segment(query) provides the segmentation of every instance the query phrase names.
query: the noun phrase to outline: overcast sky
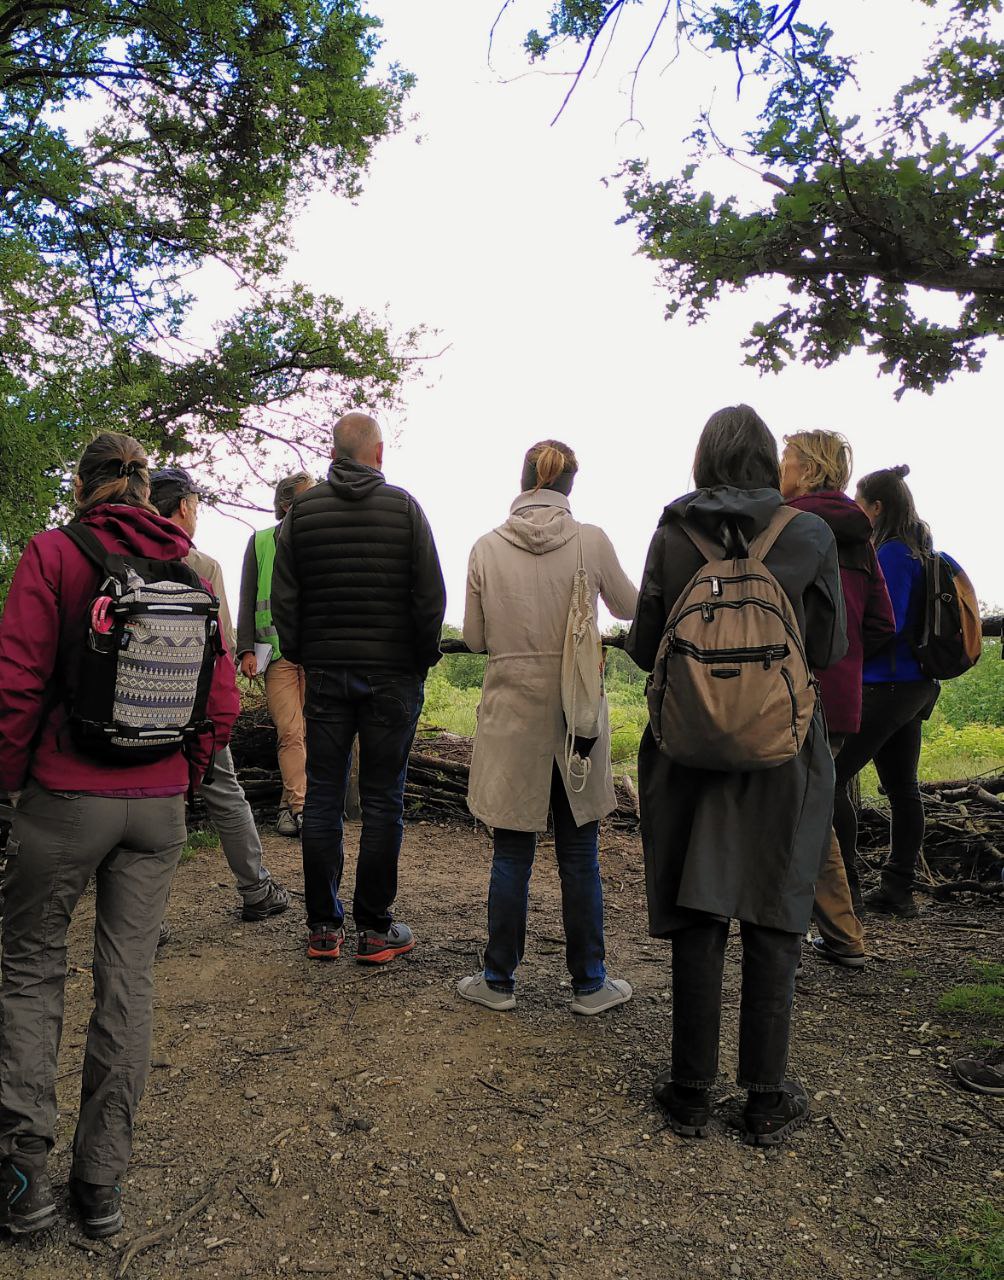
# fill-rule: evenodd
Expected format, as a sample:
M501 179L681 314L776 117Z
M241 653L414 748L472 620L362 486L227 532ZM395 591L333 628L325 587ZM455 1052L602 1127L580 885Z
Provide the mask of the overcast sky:
M504 519L517 492L522 454L533 441L553 435L573 445L582 467L572 496L575 515L607 529L630 576L638 581L651 533L664 504L688 489L695 440L711 411L744 400L757 409L777 436L810 426L841 430L854 444L856 474L907 461L919 510L932 526L936 542L963 562L985 602L1004 604L1004 575L1000 553L1002 352L996 350L981 374L962 378L927 397L913 392L894 402L895 381L879 375L876 360L857 355L826 371L798 367L764 378L742 364L741 339L784 291L778 283L762 284L715 307L702 327L664 319L665 296L652 265L634 254L638 242L632 228L614 225L624 206L617 184L602 184L628 156L650 157L657 177L680 169L696 112L714 97L716 117L733 137L744 114L756 110L752 92L735 105L735 75L727 59L685 54L670 68L671 38L651 56L635 110L644 127L625 125L627 77L658 7L648 3L629 13L598 77L586 79L557 126L548 126L568 82L554 75L527 75L519 44L527 28L544 22L545 0L521 0L504 19L489 68L486 37L501 0L381 0L372 7L385 20L385 56L415 71L419 82L409 104L418 119L400 136L379 144L363 195L355 205L318 193L298 222L289 276L388 316L395 328L428 325L427 351L448 350L427 365L406 393L405 411L383 425L394 437L385 454L386 477L415 493L435 531L449 591L448 620L461 621L467 555L477 537ZM931 34L917 0L885 0L880 8L863 0L842 0L835 22L838 38L862 53L865 94L913 75ZM248 527L213 511L204 513L198 543L221 559L234 600ZM721 191L760 192L759 178L722 159L707 176ZM202 290L205 317L225 306L224 295L207 275ZM820 0L804 0L803 11L810 20L833 8ZM296 468L295 458L276 450L275 473ZM268 491L247 490L270 506Z

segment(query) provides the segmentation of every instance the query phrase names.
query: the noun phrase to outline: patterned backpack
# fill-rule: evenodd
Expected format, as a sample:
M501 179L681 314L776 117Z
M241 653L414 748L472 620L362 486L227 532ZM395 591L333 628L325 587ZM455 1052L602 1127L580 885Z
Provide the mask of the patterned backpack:
M727 558L713 542L686 524L680 526L707 561L683 590L669 613L647 690L650 724L656 743L673 761L693 768L728 771L753 771L777 766L797 756L804 743L816 704L816 687L792 605L779 582L763 562L783 529L800 513L782 505L767 526L738 556Z
M75 521L61 530L102 572L98 593L91 603L86 645L82 651L69 704L69 730L75 745L82 753L120 764L141 764L190 749L196 739L214 730L205 714L216 658L223 650L218 621L219 603L191 568L179 560L164 561L109 553L91 529Z

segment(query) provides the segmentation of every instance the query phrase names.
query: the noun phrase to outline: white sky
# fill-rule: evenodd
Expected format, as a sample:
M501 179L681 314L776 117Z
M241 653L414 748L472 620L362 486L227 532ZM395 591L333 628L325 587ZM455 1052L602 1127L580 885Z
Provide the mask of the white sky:
M650 57L636 110L645 127L624 126L626 74L648 37L653 3L628 13L600 76L585 80L556 128L548 125L568 82L556 76L531 75L503 84L528 69L518 46L527 28L545 22L546 0L520 0L505 18L489 68L486 37L501 0L374 0L384 22L385 56L415 71L420 81L409 103L418 121L378 147L364 194L355 205L318 194L298 222L289 276L389 317L398 330L421 322L439 333L426 339L429 352L450 345L407 390L405 412L385 425L387 478L413 492L432 522L449 590L448 621L461 621L467 555L476 537L503 520L517 491L522 454L537 439L553 435L572 444L581 462L572 502L576 516L606 528L630 577L639 580L647 545L663 505L688 489L695 441L708 414L725 404L749 401L777 435L809 426L843 430L855 448L855 474L907 461L919 510L932 525L936 542L963 562L985 602L1004 604L1004 569L1000 566L1003 352L994 352L981 373L946 385L930 397L910 392L897 405L894 379L878 375L877 360L857 355L825 371L798 367L764 378L742 364L741 339L784 291L777 283L755 285L745 296L718 304L699 328L662 318L666 299L653 266L637 256L634 230L614 225L624 206L617 184L602 185L624 157L650 156L656 176L668 176L684 162L694 117L715 91L716 120L738 140L738 123L755 110L754 86L735 107L735 73L728 60L688 54L660 75L673 50L668 40ZM865 86L898 85L915 73L931 33L917 0L841 0L837 41L864 54ZM217 512L203 511L198 544L221 560L234 601L248 527ZM759 179L723 159L705 177L721 189L760 193ZM202 293L205 318L227 305L207 273ZM295 457L276 446L275 474L296 468ZM822 0L804 0L808 21L830 9ZM249 487L245 496L271 507L270 492Z

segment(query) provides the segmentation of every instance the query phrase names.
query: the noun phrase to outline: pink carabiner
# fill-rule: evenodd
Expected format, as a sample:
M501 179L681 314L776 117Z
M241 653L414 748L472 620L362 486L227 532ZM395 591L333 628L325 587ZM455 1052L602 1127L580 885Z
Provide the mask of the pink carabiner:
M91 628L97 634L108 634L113 628L113 620L109 615L109 611L113 603L111 597L103 596L98 598L93 602L91 614Z

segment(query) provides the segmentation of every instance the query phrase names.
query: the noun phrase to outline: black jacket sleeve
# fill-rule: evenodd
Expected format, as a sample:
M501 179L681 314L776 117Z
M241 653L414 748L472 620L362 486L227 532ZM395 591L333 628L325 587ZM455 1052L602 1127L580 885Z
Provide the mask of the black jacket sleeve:
M248 542L243 561L238 607L238 615L235 660L245 653L253 651L255 640L255 615L257 602L258 568L254 534Z
M431 528L420 506L412 499L410 503L412 527L412 575L411 604L415 643L416 669L424 675L441 658L440 639L446 608L446 595L445 584Z
M625 646L625 651L642 670L652 672L668 612L663 590L663 569L666 539L664 529L658 528L653 536L647 556L633 621Z
M847 650L846 613L836 543L830 530L824 526L817 575L804 595L805 621L805 648L809 667L815 671L825 669L841 659Z
M283 658L296 665L300 665L300 591L296 565L294 530L294 517L292 509L282 524L278 538L272 583L272 616L278 635L280 651Z

